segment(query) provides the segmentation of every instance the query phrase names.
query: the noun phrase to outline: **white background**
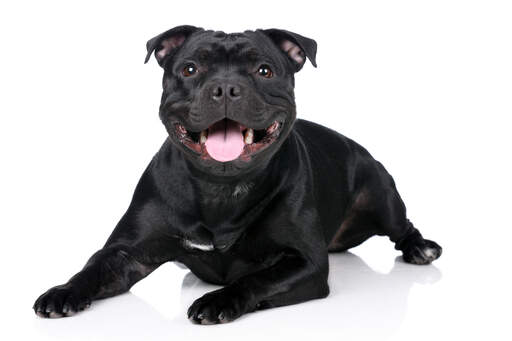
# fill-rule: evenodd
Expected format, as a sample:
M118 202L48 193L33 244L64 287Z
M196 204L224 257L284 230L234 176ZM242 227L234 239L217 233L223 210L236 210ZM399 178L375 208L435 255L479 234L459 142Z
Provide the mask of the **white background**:
M220 1L184 1L141 2L3 1L0 6L0 171L1 243L0 338L4 340L129 340L306 339L328 337L335 340L374 339L410 340L463 339L510 340L511 181L512 47L512 9L509 1ZM146 40L180 23L233 32L259 28L284 28L315 39L318 43L317 70L309 64L296 76L296 93L299 116L329 126L361 143L390 171L407 206L410 218L423 234L444 246L444 255L432 266L411 266L394 259L400 255L386 238L374 238L347 254L331 255L330 296L326 299L247 315L233 323L216 326L195 326L186 319L185 312L194 299L213 288L172 264L164 265L125 295L94 303L89 310L69 319L49 320L36 317L31 309L34 300L49 287L62 283L82 267L88 257L102 245L127 206L138 178L167 135L157 116L162 72L154 60L144 66Z

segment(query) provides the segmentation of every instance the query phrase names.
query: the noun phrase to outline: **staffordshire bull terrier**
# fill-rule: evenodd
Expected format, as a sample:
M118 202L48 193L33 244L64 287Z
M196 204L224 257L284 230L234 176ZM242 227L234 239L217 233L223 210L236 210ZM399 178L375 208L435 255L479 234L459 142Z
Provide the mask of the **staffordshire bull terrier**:
M286 30L270 29L228 34L189 26L178 26L147 41L146 63L153 53L164 71L163 86L159 115L168 133L168 137L141 177L130 205L104 246L89 259L84 268L66 283L50 289L36 300L33 309L41 317L68 317L87 307L95 300L122 294L165 262L174 261L184 264L202 280L224 286L197 299L188 310L188 318L194 323L211 324L230 322L248 312L326 297L328 293L328 252L341 252L356 246L374 235L387 236L402 253L404 261L415 264L428 264L441 255L441 247L433 241L426 240L407 218L405 206L390 175L362 146L334 131L314 123L297 119L294 97L294 74L302 68L307 58L315 66L317 43L313 40Z

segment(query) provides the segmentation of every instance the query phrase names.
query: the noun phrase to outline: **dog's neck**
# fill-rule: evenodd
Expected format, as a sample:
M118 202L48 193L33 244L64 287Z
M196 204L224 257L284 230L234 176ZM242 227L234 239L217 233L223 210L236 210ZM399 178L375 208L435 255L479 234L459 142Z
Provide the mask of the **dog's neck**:
M241 182L225 183L203 182L199 186L201 193L204 197L214 197L220 200L228 200L232 199L239 200L250 194L249 193L255 186L255 182L251 181L239 181Z
M183 158L184 163L189 172L191 181L194 187L203 198L223 201L240 200L249 195L254 188L259 188L260 190L265 187L271 187L271 183L276 181L276 173L271 170L277 167L274 162L269 161L264 164L252 169L248 172L236 176L228 177L213 175L200 169L189 160Z

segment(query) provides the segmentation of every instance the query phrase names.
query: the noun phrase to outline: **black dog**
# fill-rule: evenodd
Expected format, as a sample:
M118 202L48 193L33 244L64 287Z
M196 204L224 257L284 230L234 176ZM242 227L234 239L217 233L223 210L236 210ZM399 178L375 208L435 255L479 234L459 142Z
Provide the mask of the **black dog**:
M123 293L163 263L173 261L183 263L202 280L226 286L196 300L187 313L192 322L206 324L229 322L250 311L302 302L328 296L328 252L343 251L358 245L373 235L386 235L403 254L404 261L417 264L427 264L441 256L441 246L424 238L406 217L406 210L391 176L364 148L340 134L311 122L296 119L294 96L294 73L301 69L307 57L315 67L316 42L295 33L276 29L249 31L233 34L205 30L191 26L178 26L148 41L146 63L153 52L164 71L160 117L170 136L149 165L136 188L131 204L103 248L93 255L82 270L65 284L52 288L37 299L33 308L40 317L70 316L90 305L91 301Z

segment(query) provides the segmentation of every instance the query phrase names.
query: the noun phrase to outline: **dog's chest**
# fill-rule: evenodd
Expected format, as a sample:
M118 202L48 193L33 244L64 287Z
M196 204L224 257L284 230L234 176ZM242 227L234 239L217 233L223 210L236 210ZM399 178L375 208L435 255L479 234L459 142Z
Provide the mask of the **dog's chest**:
M208 252L208 251L212 251L216 248L212 242L208 242L193 240L188 238L184 238L183 240L183 244L186 249L193 249Z
M190 250L209 252L216 250L223 251L231 247L241 236L246 228L252 223L252 219L244 218L255 216L247 214L253 209L251 205L241 205L253 186L253 183L239 183L235 185L223 186L209 186L206 193L201 193L199 204L197 208L199 219L188 226L183 230L181 241L184 248Z
M235 228L230 224L225 224L219 223L212 227L204 224L205 223L198 223L195 227L191 227L182 232L180 239L181 244L186 251L197 252L197 251L209 253L213 251L221 251L223 252L231 248L239 239L243 233L243 228Z
M222 231L216 231L213 233L203 228L199 228L193 233L182 236L181 243L184 249L190 251L197 251L206 252L219 251L224 252L233 247L233 245L237 243L243 232L242 229L228 232ZM219 230L223 230L220 227Z
M189 240L185 242L188 247L188 251L181 255L176 260L179 265L184 266L192 271L196 276L205 281L216 284L225 285L243 276L263 268L265 263L261 256L257 254L243 242L242 245L236 244L224 250L220 250L212 244L195 243Z

